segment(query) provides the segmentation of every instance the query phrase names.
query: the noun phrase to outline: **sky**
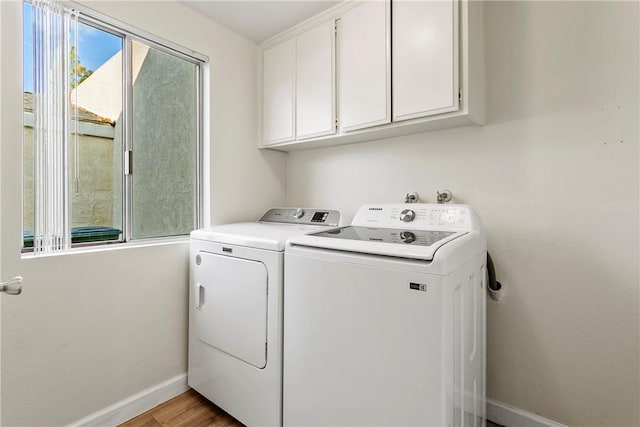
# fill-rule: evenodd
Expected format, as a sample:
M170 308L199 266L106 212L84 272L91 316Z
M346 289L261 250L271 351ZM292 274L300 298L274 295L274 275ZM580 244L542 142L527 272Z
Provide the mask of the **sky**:
M77 51L82 65L91 70L96 70L116 53L122 49L122 39L119 37L85 24L80 23L78 33L78 46ZM24 18L23 32L24 54L24 92L33 92L33 61L32 57L33 47L32 22L32 6L29 2L24 2L23 12Z

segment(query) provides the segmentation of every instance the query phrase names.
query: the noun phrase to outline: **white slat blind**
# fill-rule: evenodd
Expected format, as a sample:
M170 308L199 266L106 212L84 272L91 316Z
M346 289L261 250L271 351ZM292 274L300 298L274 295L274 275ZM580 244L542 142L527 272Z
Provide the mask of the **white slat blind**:
M69 181L68 177L71 130L71 73L78 70L71 70L71 36L77 34L77 12L58 3L48 0L33 0L34 82L34 226L34 251L36 255L62 251L70 247L70 214Z

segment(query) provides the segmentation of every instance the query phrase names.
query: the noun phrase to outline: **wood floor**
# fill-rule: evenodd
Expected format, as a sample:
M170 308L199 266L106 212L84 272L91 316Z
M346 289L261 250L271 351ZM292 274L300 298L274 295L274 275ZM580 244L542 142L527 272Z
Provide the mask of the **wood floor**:
M242 427L243 425L228 414L192 390L190 390L120 425L119 427L156 427L160 426L171 427L203 427L208 426L223 427ZM487 421L487 427L503 427L501 426Z
M193 390L190 390L120 425L120 427L156 427L160 426L169 427L203 427L208 426L223 427L241 427L243 425L221 409L214 405L206 399Z

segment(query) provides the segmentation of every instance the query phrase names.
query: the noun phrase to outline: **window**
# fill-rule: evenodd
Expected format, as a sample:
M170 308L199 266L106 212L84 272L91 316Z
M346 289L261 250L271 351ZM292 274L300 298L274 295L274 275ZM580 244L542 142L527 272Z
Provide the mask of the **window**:
M133 40L132 45L132 58L144 58L133 88L132 105L132 142L133 146L132 203L133 215L132 238L143 238L190 233L194 225L194 204L196 193L195 181L192 173L195 169L195 155L197 132L196 87L194 83L197 73L196 65L155 48Z
M24 219L24 247L37 253L64 250L72 246L132 241L137 239L185 235L200 224L201 68L207 58L117 23L68 9L50 0L34 0L24 3ZM62 42L53 46L45 45L52 40Z

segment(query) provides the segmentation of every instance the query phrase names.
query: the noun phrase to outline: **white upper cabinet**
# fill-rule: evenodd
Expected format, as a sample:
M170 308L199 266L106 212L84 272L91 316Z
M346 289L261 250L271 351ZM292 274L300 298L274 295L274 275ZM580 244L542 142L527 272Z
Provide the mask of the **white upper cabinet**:
M392 5L392 60L393 120L396 121L420 117L458 110L458 71L457 2L453 0L435 0L427 1L393 0Z
M485 84L483 2L471 0L355 0L342 2L283 33L263 43L263 136L261 146L285 151L374 140L474 124L484 124Z
M334 134L336 129L335 124L334 45L335 33L335 26L334 21L330 20L297 36L296 75L296 121L297 139L302 139Z
M363 2L342 14L338 19L337 52L338 100L339 126L342 131L350 131L387 123L391 121L390 106L390 57L389 53L390 41L390 2L386 1L371 1Z
M265 145L295 140L295 68L296 40L293 38L263 51L263 141Z

